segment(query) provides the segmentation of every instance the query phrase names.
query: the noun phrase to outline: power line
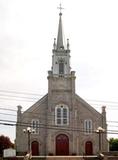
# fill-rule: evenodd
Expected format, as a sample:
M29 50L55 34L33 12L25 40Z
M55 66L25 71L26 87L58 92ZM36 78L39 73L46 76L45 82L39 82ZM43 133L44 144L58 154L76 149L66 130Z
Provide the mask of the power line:
M0 110L15 111L16 112L17 110L14 109L10 109L2 106L0 106ZM118 110L118 109L114 108L107 107L108 110ZM22 113L26 111L22 111ZM13 106L10 106L10 107L13 107ZM94 108L96 108L95 106ZM8 106L7 106L8 107ZM15 106L16 107L16 106Z
M0 115L6 115L13 116L17 116L17 115L6 113L0 113Z
M42 96L42 95L36 93L26 92L17 91L9 90L0 90L0 92L8 93L12 94L10 93L16 94L20 94L29 95Z
M0 99L6 100L10 100L11 102L11 100L18 101L31 102L36 102L34 100L30 100L18 99L14 99L16 98L12 99L8 98L0 97Z
M29 116L31 115L31 117L34 115L39 115L39 113L35 113L28 111L26 112L30 115ZM18 116L16 114L4 113L0 113L2 115L16 116ZM5 110L10 111L17 112L17 110L10 109L0 108L0 110ZM48 114L48 120L50 120L52 116L53 119L55 116L55 114L51 115L53 114ZM118 121L107 121L107 123L118 123ZM45 119L44 115L45 117L45 115L46 114L41 114L41 119ZM43 116L44 118L42 118Z
M107 101L101 100L97 100L85 99L90 102L90 101L95 102L97 102L102 103L100 102L105 103L109 103L118 104L118 102L114 101Z
M67 127L60 126L50 125L40 124L36 127L38 128L51 129L56 130L60 130L73 131L86 132L83 128L79 128ZM0 122L1 125L18 126L22 126L23 127L24 126L25 127L29 126L32 127L31 123L23 123L25 122L21 123L16 123L16 121L12 121L6 120L7 121L3 120L0 120L1 121L3 122ZM108 130L103 133L114 134L118 134L118 130ZM93 129L92 133L96 133L95 129L94 131Z
M19 96L10 95L0 94L0 96L3 96L1 97L0 98L5 97L20 98L29 99L36 99L37 101L38 97L37 98L33 97L29 97Z
M118 121L107 121L110 123L118 123Z
M5 110L10 111L17 112L17 110L13 109L4 108L0 106L0 110Z
M33 97L35 98L29 97L23 97L19 96L18 98L18 95L17 98L15 98L16 96L7 96L5 97L0 97L0 99L5 100L7 100L14 101L12 100L16 101L29 102L33 102L34 103L38 101L39 100L41 99L39 98L37 98ZM108 108L107 106L107 109L112 110L118 110L118 106L111 105L110 105ZM96 105L100 106L100 104L94 104L88 103L94 108L99 108L95 106L92 105ZM14 98L5 98L7 97L14 97ZM22 99L18 99L20 98L24 98ZM28 99L29 99L29 100L25 100ZM112 108L115 107L117 108ZM101 106L103 106L102 104ZM32 100L30 100L30 99L31 99ZM111 106L113 106L111 107L110 107Z
M0 92L1 92L9 94L15 94L18 95L18 94L22 95L20 94L24 95L28 95L33 96L31 95L36 96L36 97L31 98L33 97L28 97L16 96L12 95L14 96L10 95L0 94L0 96L14 97L21 98L26 98L30 99L28 98L33 99L38 99L37 95L38 96L40 97L45 96L40 94L29 92L24 92L26 91L22 92L20 91L6 90L0 90ZM109 101L105 100L107 101L103 100L97 100L91 99L87 99L85 100L90 102L88 103L94 103L95 102L102 103L106 103L107 105L109 102L111 107L111 103L115 105L118 105L118 102L116 101ZM97 105L101 105L99 104L94 104Z
M68 127L68 126L64 128L63 126L49 125L45 125L47 124L40 123L38 126L38 128L42 128L47 127L48 128L53 127L54 130L55 126L57 128L60 130L61 129L70 130L73 131L71 130L76 131L80 131L80 129L83 133L84 129L85 128L78 128ZM8 122L9 125L12 124L12 126L21 126L28 127L28 126L32 127L32 123L26 122L18 122L11 120L13 121L9 120L4 120L0 119L0 121L3 123L0 123L0 124L4 123L3 124L7 125ZM118 134L118 130L110 130L106 129L108 130L104 133L110 134L114 133L112 134ZM95 130L94 130L91 132L95 132Z
M117 108L118 110L118 103L117 105L115 104L113 105L106 105L106 109L111 108ZM88 103L92 105L92 106L95 105L97 106L93 106L96 108L96 107L99 108L104 105L100 104L95 103L97 104L93 103Z
M112 125L107 125L110 127L118 127L118 126Z

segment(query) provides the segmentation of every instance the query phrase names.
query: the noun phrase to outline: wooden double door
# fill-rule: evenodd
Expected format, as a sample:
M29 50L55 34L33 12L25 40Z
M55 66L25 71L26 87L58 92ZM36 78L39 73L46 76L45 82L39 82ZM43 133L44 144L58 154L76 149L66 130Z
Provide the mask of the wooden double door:
M56 155L69 155L69 139L67 135L63 134L59 134L56 138Z

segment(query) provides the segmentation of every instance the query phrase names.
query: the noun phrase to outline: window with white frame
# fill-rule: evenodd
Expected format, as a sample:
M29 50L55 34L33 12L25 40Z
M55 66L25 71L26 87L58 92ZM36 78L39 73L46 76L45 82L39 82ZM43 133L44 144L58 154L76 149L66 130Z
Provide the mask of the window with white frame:
M92 120L90 119L86 119L84 122L84 128L85 134L89 134L92 133Z
M55 124L58 125L68 125L69 123L69 110L67 106L63 104L61 104L55 107Z
M39 120L37 119L33 119L32 122L31 126L32 124L32 129L35 131L32 133L37 134L39 133Z

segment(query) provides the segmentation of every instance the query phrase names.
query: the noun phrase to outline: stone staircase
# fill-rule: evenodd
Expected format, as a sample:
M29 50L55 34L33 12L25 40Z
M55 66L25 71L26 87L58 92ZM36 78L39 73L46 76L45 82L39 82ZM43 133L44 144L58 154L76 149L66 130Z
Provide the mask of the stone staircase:
M30 159L27 160L118 160L118 156L107 156L109 155L103 157L105 158L102 159L98 158L100 157L94 156L34 156ZM1 159L4 160L24 160L24 156L18 156L14 157L8 157Z

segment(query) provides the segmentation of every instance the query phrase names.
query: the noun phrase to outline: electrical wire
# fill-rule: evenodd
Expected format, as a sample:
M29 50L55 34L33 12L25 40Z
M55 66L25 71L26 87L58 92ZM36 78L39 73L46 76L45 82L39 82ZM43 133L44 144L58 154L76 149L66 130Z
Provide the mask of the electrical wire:
M49 129L60 130L72 131L87 132L83 129L85 128L79 128L67 127L69 126L65 127L62 126L48 125L40 123L41 124L37 125L37 128L42 128L47 129L45 128ZM28 126L32 127L32 124L30 123L23 122L19 122L8 120L1 120L0 118L0 124L3 125L15 126L30 127ZM108 130L103 133L112 134L118 134L118 130ZM92 133L96 133L96 131L94 130L92 130Z
M10 90L0 90L0 92L13 94L17 94L30 95L39 96L43 96L43 95L35 93L27 92L16 91Z
M36 97L38 98L34 97L28 97L20 96L10 95L0 94L0 96L3 96L1 97L0 98L5 97L20 98L29 99L33 99L36 100L34 99L38 100L40 98Z
M29 114L29 118L31 115L31 118L34 114L34 116L37 115L39 116L39 113L35 113L28 111L26 112ZM14 117L18 116L16 114L6 113L0 113L2 115L16 116ZM52 120L50 119L55 117L55 114L51 115L53 114L48 114L48 120ZM16 110L10 109L6 109L2 108L2 110L5 110L12 111L16 112ZM107 121L107 123L118 123L118 121ZM42 116L45 116L45 114L41 114L41 118L42 120L46 118ZM0 107L0 109L1 109L1 108Z
M8 90L0 90L0 92L6 93L4 94L0 94L0 97L1 95L2 97L1 96L0 98L7 97L21 98L38 100L40 96L41 98L43 95L35 93L27 92L24 91L24 92L15 91L11 90L12 91ZM118 107L118 106L118 102L114 101L110 101L98 100L87 99L85 100L92 104L93 102L95 106L96 105L102 105L99 103L104 103L109 104L109 102L111 107L113 105L111 104L117 105L116 107ZM18 94L22 95L20 94L24 95L37 96L35 97L28 97L20 96ZM7 95L9 94L16 94L14 95ZM97 102L97 104L94 103Z
M36 102L34 101L39 99L38 95L39 96L44 96L39 94L34 93L22 92L12 91L4 90L0 90L0 92L1 92L5 94L0 94L0 99L7 100L23 101L28 102ZM106 103L108 105L107 110L109 109L110 110L118 110L118 102L110 101L96 100L92 100L88 99L87 101L89 101L89 103L93 105L98 105L98 106L98 109L100 105L100 108L103 104L101 105L100 103ZM16 112L18 110L3 108L5 107L1 107L0 110L12 111ZM117 130L113 130L113 131L110 130L106 132L109 134L118 134L117 132L118 132ZM18 115L7 113L0 113L1 115L12 116L16 116ZM118 121L107 121L107 123L114 123L118 123ZM50 120L49 116L50 117L53 117L56 116L51 114L50 116L48 113L48 120ZM32 115L34 114L38 114L39 116L39 113L33 113L28 111L27 113L31 113ZM109 125L109 124L107 125L110 127L118 127L118 126ZM27 95L32 96L37 96L35 97L27 97ZM3 124L6 125L15 125L13 124ZM43 120L44 119L46 118L43 118L43 115L41 115ZM93 103L95 102L99 103L98 104ZM95 108L97 108L96 106L92 107ZM8 95L8 94L12 94L13 95ZM21 96L21 95L25 95L26 96Z

